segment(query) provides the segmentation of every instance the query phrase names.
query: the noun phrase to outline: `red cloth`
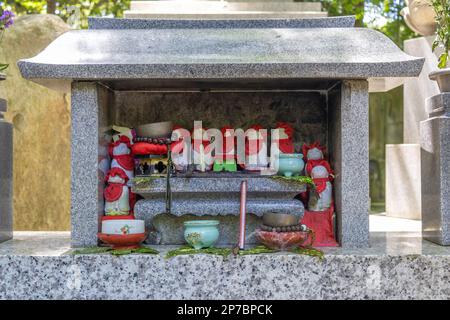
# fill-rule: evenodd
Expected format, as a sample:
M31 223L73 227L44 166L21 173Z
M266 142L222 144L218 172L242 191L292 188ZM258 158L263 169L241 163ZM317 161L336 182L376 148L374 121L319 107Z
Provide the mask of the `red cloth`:
M130 139L126 136L122 135L118 140L109 144L109 151L110 157L113 157L113 149L119 145L123 143L126 144L129 149L131 149L132 145Z
M113 202L119 200L122 195L123 191L123 184L119 184L113 183L107 186L104 191L104 198L109 202Z
M118 163L120 166L126 170L133 170L134 168L134 159L132 155L122 155L118 156L114 156L114 158Z
M284 129L284 132L287 136L287 138L280 139L278 140L279 144L279 148L282 153L294 153L294 147L292 139L293 137L294 129L288 123L282 122L278 122L276 126L276 129Z
M330 180L327 178L314 178L313 181L316 187L316 189L319 194L323 192L326 188L326 183Z
M320 143L316 141L316 142L313 143L309 145L305 144L302 147L302 152L305 160L308 160L307 155L308 151L311 149L316 148L322 151L323 155L325 155L325 151L326 149L325 147L320 145Z
M115 167L109 170L107 175L105 178L105 182L108 182L109 178L112 177L118 176L123 179L124 179L125 182L128 181L128 177L125 172L121 168Z
M334 207L333 205L326 211L320 212L316 212L306 211L302 220L301 223L304 224L314 231L315 235L315 240L312 245L315 247L334 247L339 246L335 238L333 224L333 219Z
M132 153L136 155L164 155L168 153L167 145L163 144L156 144L144 142L136 142L132 147Z

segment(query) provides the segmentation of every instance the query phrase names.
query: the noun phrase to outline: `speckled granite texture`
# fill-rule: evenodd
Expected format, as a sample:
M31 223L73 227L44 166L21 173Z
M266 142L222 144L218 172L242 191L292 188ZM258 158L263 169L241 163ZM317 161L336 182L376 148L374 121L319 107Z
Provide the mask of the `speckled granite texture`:
M325 259L321 262L316 258L285 253L255 255L224 258L210 255L181 256L166 260L163 255L170 247L161 246L157 247L162 253L156 256L144 255L133 255L118 257L107 255L61 255L70 245L69 235L17 234L16 239L0 245L0 299L446 299L450 299L449 265L450 261L450 248L442 247L420 239L420 233L377 233L372 235L372 247L368 249L327 249Z
M424 238L442 245L450 245L450 118L449 114L450 106L450 94L440 94L440 95L429 98L426 103L430 118L420 123L421 145L421 168L422 190L422 220L423 234Z
M101 141L102 129L110 125L108 113L109 109L108 101L109 93L105 88L91 82L74 82L72 86L71 106L72 132L71 165L71 216L72 246L81 246L96 245L99 228L99 216L103 214L103 194L104 178L101 174L98 165Z
M189 29L73 30L62 35L37 56L17 62L24 78L39 82L43 79L46 86L54 85L72 79L242 79L307 78L340 79L383 77L411 77L419 75L424 59L407 55L385 36L377 31L361 28L311 28L281 29L261 28L259 29Z
M450 117L450 93L442 93L426 99L425 104L426 111L428 112L430 118L434 117L435 116L445 116Z
M330 159L335 173L334 192L337 215L337 221L338 239L343 247L367 247L369 242L369 152L368 85L367 81L343 81L342 88L338 88L330 93L330 125L329 131L330 141Z
M298 19L294 18L290 19L277 18L277 19L189 19L139 19L137 18L127 19L103 18L89 17L89 29L158 29L156 28L169 29L186 28L190 29L207 28L220 28L224 29L239 28L347 28L354 27L355 23L355 16L344 16L342 17L310 18Z
M12 204L13 198L13 191L12 187L13 179L13 128L12 124L4 120L3 113L7 111L7 105L6 100L0 98L0 242L11 239L13 227L13 208Z

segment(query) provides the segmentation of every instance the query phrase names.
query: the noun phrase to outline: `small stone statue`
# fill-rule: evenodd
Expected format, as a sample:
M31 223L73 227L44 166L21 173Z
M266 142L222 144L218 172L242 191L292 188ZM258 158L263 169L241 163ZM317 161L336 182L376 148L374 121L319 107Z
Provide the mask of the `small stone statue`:
M208 135L206 128L199 128L193 130L192 137L192 152L193 162L195 166L195 170L202 172L208 171L212 170L213 163L213 159L211 151L210 141L210 137Z
M309 145L305 144L304 144L302 148L302 152L305 160L307 162L305 170L306 175L310 175L310 172L313 167L322 160L324 159L324 157L325 147L321 146L318 141L313 143Z
M264 170L268 165L267 136L263 134L263 127L259 125L254 125L249 128L246 141L245 148L245 164L244 168L247 170Z
M127 175L130 181L134 176L134 159L132 155L131 148L131 143L130 139L126 136L122 135L118 140L110 144L109 149L110 156L112 159L111 168L119 168L123 170Z
M105 215L110 216L125 215L129 215L131 210L130 205L130 193L129 188L127 185L128 177L125 172L121 169L116 167L111 169L106 177L106 181L108 184L104 191L105 205Z
M319 196L317 199L314 199L310 196L308 203L308 210L313 211L320 212L328 210L331 206L333 197L332 192L333 192L331 183L332 177L332 171L329 164L326 160L320 160L315 163L314 167L310 168L310 175L313 180L316 187L316 190Z
M190 161L189 162L191 152L190 148L191 146L190 139L190 135L189 131L178 126L175 126L172 135L172 142L170 146L172 162L177 172L186 172Z

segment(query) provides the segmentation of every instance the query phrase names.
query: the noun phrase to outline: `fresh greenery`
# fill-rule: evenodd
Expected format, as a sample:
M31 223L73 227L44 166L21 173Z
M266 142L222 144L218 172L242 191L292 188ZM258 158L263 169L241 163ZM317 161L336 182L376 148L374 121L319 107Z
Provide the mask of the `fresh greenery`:
M55 14L59 16L65 21L75 28L87 28L88 24L88 17L93 16L123 17L123 12L130 8L130 0L119 0L115 1L109 0L59 0L7 0L3 2L8 6L14 9L14 11L20 15L38 13L42 14L46 13Z
M311 177L303 176L292 176L290 177L282 176L274 175L276 176L271 176L272 179L274 179L291 183L295 183L300 185L304 185L305 184L314 189L315 189L315 185L313 180Z
M437 36L435 41L433 44L433 52L439 47L443 49L443 53L439 56L438 65L439 68L446 68L449 62L450 40L450 0L432 0L432 4L436 14L437 29L436 34Z
M114 249L110 247L88 247L86 248L78 249L71 252L70 254L75 255L101 254L108 253L117 256L126 255L135 253L140 254L158 254L160 253L156 250L148 247L142 247L134 249Z
M259 245L261 246L256 246L252 248L243 250L238 250L237 253L239 255L251 255L255 254L274 253L278 251L276 250L270 249L263 245Z
M5 32L9 27L13 25L14 20L13 19L15 15L14 14L14 13L9 10L4 10L0 8L0 47ZM5 70L7 69L9 65L8 64L0 63L0 72Z
M290 252L298 254L311 256L319 258L319 260L323 260L324 258L324 254L321 250L310 247L299 247L292 249Z
M191 247L187 246L183 246L183 247L169 251L167 253L165 257L168 259L176 256L185 255L202 254L206 254L219 255L225 258L229 256L232 252L233 251L229 248L213 248L215 247L209 248L195 249Z
M252 248L247 249L243 250L238 250L240 249L235 250L228 248L211 248L195 249L188 246L184 246L180 248L169 251L166 255L166 259L182 255L205 254L219 255L226 258L232 254L242 256L260 254L275 253L280 251L278 250L270 249L263 245L259 245ZM321 260L324 258L324 253L317 249L310 247L298 247L288 251L296 254L307 255L317 257Z

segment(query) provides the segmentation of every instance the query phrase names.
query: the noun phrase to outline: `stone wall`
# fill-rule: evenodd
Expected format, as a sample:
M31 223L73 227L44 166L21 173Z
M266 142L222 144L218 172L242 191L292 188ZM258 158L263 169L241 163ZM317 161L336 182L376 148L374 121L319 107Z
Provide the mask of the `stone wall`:
M22 78L16 65L16 61L22 58L33 57L41 51L57 37L70 28L59 17L50 15L30 15L17 18L13 27L6 31L0 51L0 61L10 64L7 74L8 79L0 84L0 97L7 99L9 108L5 118L14 123L14 230L70 230L70 102L68 96L45 88Z
M250 125L258 123L265 128L274 128L276 122L281 121L290 123L294 126L295 134L294 138L296 151L300 151L302 143L318 141L327 146L327 115L326 96L316 92L238 92L231 93L205 92L170 93L130 92L117 92L116 97L116 104L117 108L115 124L130 127L145 123L172 120L177 124L192 130L194 120L202 120L204 128L220 128L225 125L229 125L233 127L247 129Z

